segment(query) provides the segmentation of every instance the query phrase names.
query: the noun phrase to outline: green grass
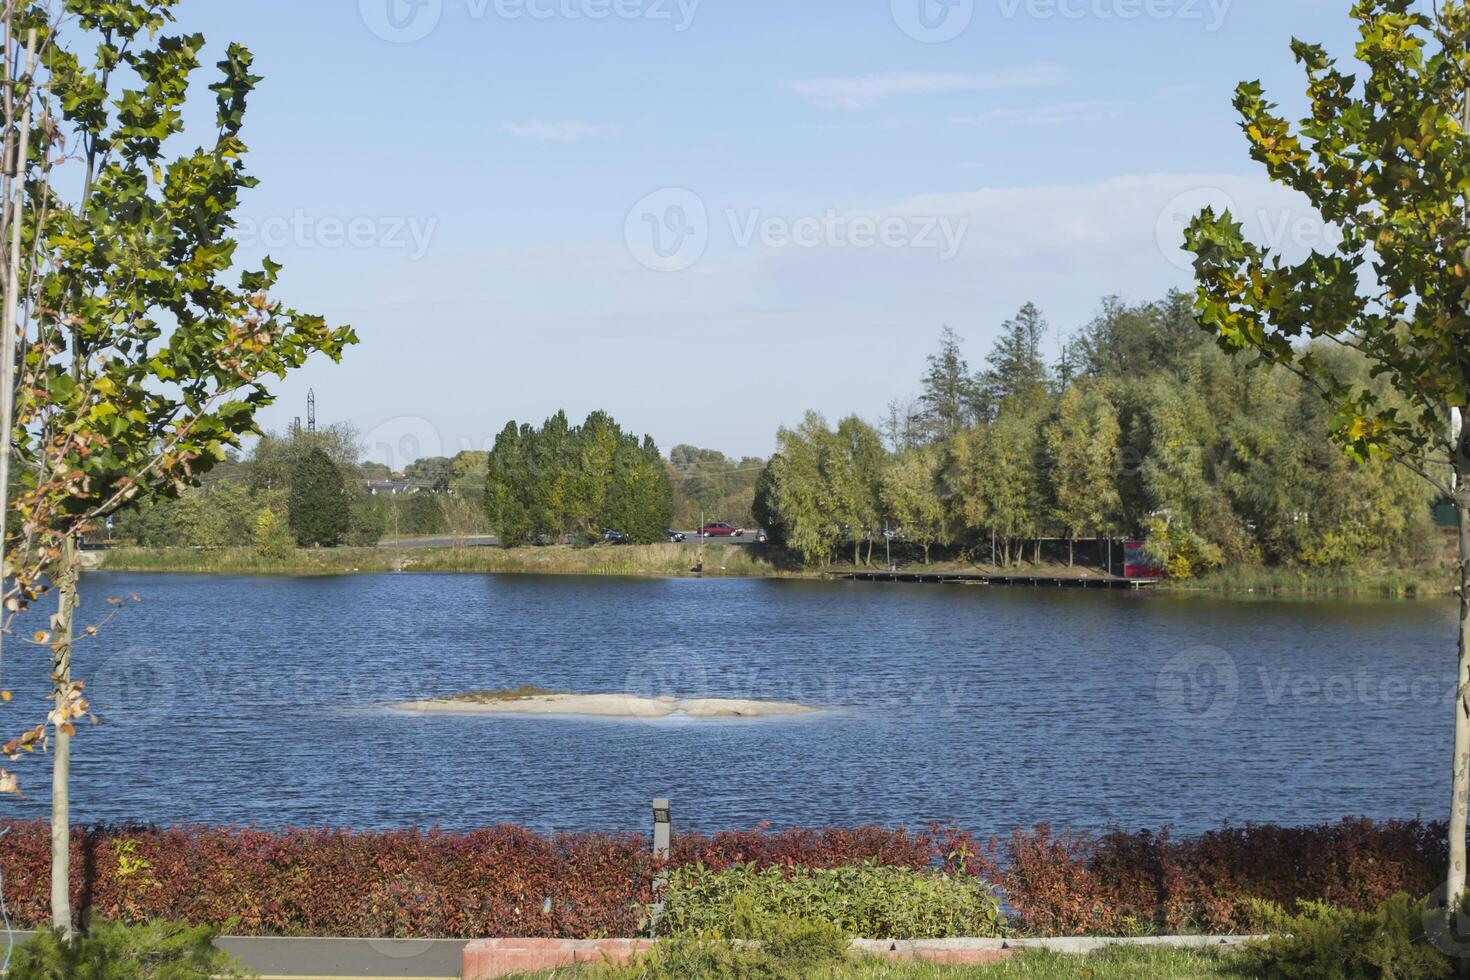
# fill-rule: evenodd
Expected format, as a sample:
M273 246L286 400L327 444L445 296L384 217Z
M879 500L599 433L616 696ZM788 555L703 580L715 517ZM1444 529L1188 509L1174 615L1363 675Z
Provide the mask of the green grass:
M547 690L531 685L523 685L514 689L490 690L467 693L447 700L480 704L519 701L535 698L556 696L567 693Z
M1285 568L1235 567L1220 570L1193 580L1166 583L1166 588L1175 591L1189 591L1297 596L1372 596L1388 598L1417 598L1449 595L1454 584L1452 570L1428 568L1422 570L1374 569L1335 571L1313 571Z
M688 577L696 574L697 548L686 545L662 544L643 546L602 546L580 549L564 546L513 549L483 548L408 549L354 548L298 550L282 560L266 557L249 548L212 550L120 548L101 554L101 568L108 571L270 575L332 575L391 572L549 574L649 577ZM711 577L793 577L809 574L790 571L771 557L777 554L770 549L728 545L706 545L704 575Z
M1118 947L1088 956L1066 956L1042 952L1027 953L995 965L979 967L951 967L869 960L843 965L829 964L789 974L791 980L1225 980L1246 980L1249 975L1226 954L1211 950L1134 949ZM577 977L586 980L619 980L633 972L626 969L596 968L579 971L560 971L521 978L527 980ZM722 980L713 976L704 980Z
M104 571L264 575L333 575L394 572L570 575L673 578L696 576L697 549L691 545L658 544L643 546L555 547L406 549L358 548L299 550L284 559L266 558L250 548L213 550L120 548L99 554ZM1420 569L1385 569L1332 572L1281 568L1239 567L1224 569L1193 580L1163 584L1168 591L1283 596L1351 596L1405 598L1442 596L1451 593L1453 570L1428 566ZM771 546L705 545L705 577L821 578L823 572L796 568L780 550ZM927 572L976 570L951 563L922 568ZM1055 568L1043 574L1067 574Z

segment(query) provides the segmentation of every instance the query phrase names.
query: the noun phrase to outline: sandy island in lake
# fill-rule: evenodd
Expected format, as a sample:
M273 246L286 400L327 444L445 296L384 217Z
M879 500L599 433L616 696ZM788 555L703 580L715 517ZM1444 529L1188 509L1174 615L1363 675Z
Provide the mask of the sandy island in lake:
M733 699L678 699L671 697L653 699L631 695L609 694L565 694L549 693L519 696L502 692L392 704L393 709L428 714L471 714L545 716L577 716L603 718L659 719L677 716L699 719L767 718L815 713L820 709L791 703Z

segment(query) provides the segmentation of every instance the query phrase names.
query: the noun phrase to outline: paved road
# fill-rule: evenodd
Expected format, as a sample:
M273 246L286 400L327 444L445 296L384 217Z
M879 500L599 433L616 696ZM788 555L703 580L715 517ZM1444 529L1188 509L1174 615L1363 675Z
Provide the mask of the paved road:
M465 940L388 940L242 937L220 937L215 943L263 980L459 980ZM17 947L29 940L33 933L16 931L13 936ZM5 953L5 934L0 930L0 958Z

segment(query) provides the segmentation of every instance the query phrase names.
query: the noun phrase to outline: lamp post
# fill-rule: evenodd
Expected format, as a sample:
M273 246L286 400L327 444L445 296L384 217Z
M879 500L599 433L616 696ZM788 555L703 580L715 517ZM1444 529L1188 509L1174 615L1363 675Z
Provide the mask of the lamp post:
M653 902L650 918L650 937L656 939L660 922L665 908L664 897L668 887L668 879L663 869L670 859L672 838L672 826L670 802L667 798L656 798L653 802L653 854L659 868L658 874L653 883Z

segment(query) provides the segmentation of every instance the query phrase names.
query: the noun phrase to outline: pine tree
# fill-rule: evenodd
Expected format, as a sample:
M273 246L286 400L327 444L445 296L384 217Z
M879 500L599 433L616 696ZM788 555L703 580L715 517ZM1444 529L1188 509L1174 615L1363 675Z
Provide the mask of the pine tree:
M920 399L923 427L932 441L951 438L966 426L985 416L986 410L982 391L961 351L961 338L947 325L942 331L939 351L928 359L928 369L923 379Z
M988 358L989 369L985 372L981 386L985 400L996 409L1009 400L1019 400L1029 404L1046 391L1050 378L1042 352L1042 345L1049 327L1038 308L1028 302L1014 318L1004 323L1001 335Z

